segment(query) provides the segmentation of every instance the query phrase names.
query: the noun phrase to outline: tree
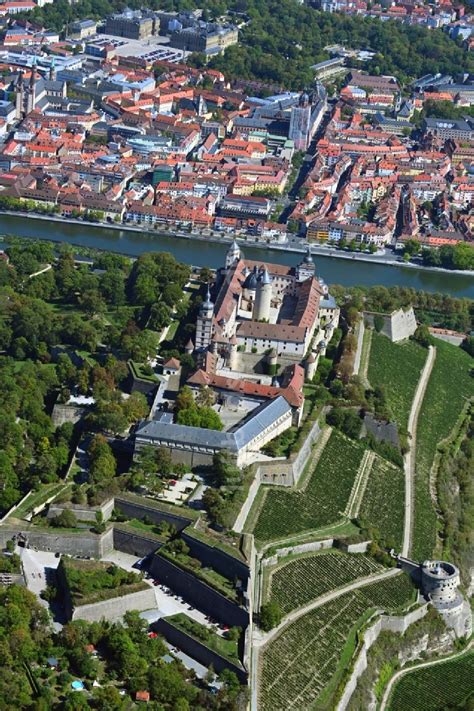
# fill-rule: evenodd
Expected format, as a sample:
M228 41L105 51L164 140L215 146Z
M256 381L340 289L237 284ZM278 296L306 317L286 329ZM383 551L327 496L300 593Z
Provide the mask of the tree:
M425 348L434 343L434 339L429 330L428 325L421 324L417 328L412 338Z
M220 526L224 525L226 510L226 504L224 499L219 492L211 487L208 487L205 491L202 497L202 503L210 518L211 522Z
M413 239L408 239L404 244L404 253L409 255L409 257L416 255L420 252L421 245L419 240Z
M76 528L77 524L77 519L73 511L67 508L65 508L60 514L56 516L51 519L51 524L56 527L69 528Z
M373 320L375 332L380 333L383 329L385 325L385 321L384 317L380 314L375 314Z
M213 463L214 477L217 485L222 486L234 483L239 482L241 478L241 474L233 459L231 453L225 450L220 451L213 455Z
M474 336L467 336L462 343L461 346L464 350L472 356L474 357Z
M165 447L159 447L156 451L155 455L156 469L161 476L166 477L170 476L173 470L173 465L171 453L169 449Z
M175 403L175 410L178 414L180 410L188 409L192 408L195 404L193 393L189 386L185 386L180 389L177 395Z
M262 605L260 612L260 626L265 631L269 631L280 624L282 617L282 612L279 604L275 601L270 601Z

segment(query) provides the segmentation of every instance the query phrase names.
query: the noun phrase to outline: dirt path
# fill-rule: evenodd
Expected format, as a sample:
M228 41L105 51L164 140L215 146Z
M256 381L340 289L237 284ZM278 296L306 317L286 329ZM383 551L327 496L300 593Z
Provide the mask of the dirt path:
M408 432L411 439L409 452L405 456L404 461L405 483L405 508L404 529L402 553L402 557L408 557L410 553L412 542L412 538L414 514L414 481L416 473L416 432L419 414L426 389L436 356L436 350L433 346L429 346L428 355L416 389L411 408L408 423Z

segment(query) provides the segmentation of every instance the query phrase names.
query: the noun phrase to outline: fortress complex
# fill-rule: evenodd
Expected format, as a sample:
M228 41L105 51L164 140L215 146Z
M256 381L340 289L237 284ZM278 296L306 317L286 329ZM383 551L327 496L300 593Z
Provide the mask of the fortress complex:
M256 262L244 259L239 246L234 242L227 254L225 267L217 272L215 304L209 296L203 304L197 321L195 347L197 354L208 351L225 359L229 368L233 370L237 363L236 355L239 351L261 354L274 350L277 355L299 361L313 350L316 357L326 346L339 319L339 310L322 279L316 277L314 261L309 253L297 267Z
M210 464L215 453L225 449L234 456L238 467L267 458L260 452L264 445L290 427L300 425L304 407L303 386L306 378L310 380L314 377L319 359L338 324L339 310L322 279L316 278L314 261L309 253L296 267L256 262L245 259L235 241L227 253L224 267L217 272L215 284L208 291L197 317L195 343L189 341L186 351L194 355L198 368L186 381L196 397L204 388L213 392L214 407L224 426L220 431L182 425L174 421L172 412L173 402L165 402L157 397L150 418L136 429L135 444L138 449L148 444L169 448L174 459L192 466Z

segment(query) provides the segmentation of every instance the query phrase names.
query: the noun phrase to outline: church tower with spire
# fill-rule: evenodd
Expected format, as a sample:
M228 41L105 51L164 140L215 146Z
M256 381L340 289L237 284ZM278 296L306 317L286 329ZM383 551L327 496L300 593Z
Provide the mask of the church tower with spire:
M197 350L204 350L208 348L211 342L212 334L212 326L214 310L214 304L211 299L210 290L208 285L206 297L200 308L196 324L196 331L195 346Z

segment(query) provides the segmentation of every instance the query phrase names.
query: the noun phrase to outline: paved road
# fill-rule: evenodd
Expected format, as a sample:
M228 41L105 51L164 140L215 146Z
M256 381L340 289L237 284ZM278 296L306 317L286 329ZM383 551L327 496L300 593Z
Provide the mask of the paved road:
M385 690L379 709L379 711L385 711L393 686L401 677L409 673L418 671L420 669L431 666L437 665L462 656L470 651L474 645L474 641L471 641L468 646L463 650L453 655L438 659L421 663L417 665L399 671L394 674L390 680Z
M436 350L433 346L429 346L428 355L413 399L408 422L408 432L411 439L410 448L404 459L405 485L405 508L404 529L402 553L402 557L408 557L410 553L412 542L413 519L414 515L413 506L414 502L413 485L416 467L415 463L416 445L416 433L418 418L424 396L436 355Z
M40 597L41 592L47 587L47 584L52 582L51 578L59 564L60 559L55 556L53 552L39 551L20 547L15 550L20 556L22 563L25 578L28 589L36 595L40 604L44 607L49 610L49 604ZM54 620L53 625L57 632L63 626L58 622Z

